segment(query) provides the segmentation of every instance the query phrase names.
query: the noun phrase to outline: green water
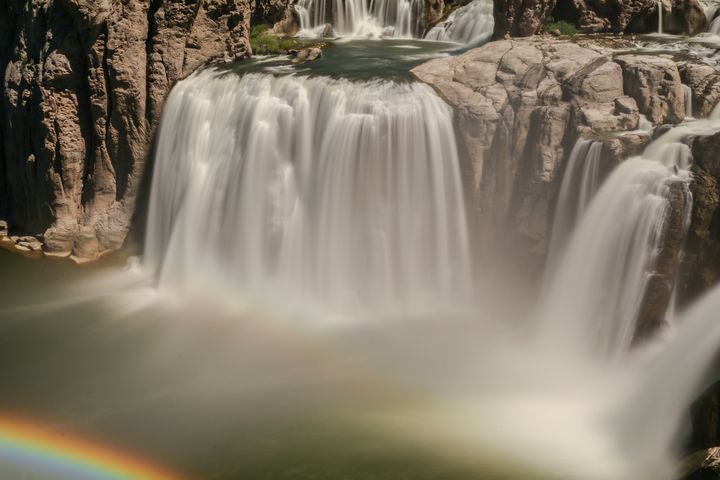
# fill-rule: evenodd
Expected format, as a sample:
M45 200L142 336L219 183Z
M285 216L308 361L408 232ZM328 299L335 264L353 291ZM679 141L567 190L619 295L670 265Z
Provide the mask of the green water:
M449 54L457 49L457 45L448 43L413 40L383 39L385 40L360 40L331 42L323 51L323 56L317 60L294 65L290 56L260 57L224 65L218 68L239 73L269 73L281 75L292 74L314 76L325 76L355 80L368 80L378 78L406 81L411 79L410 69L430 59Z
M257 315L231 312L208 315L209 305L170 307L159 302L136 310L126 308L145 296L142 288L100 299L86 297L119 266L80 267L63 260L30 259L0 249L0 415L18 415L64 433L108 443L198 479L449 479L476 478L470 465L435 454L431 448L391 435L379 424L366 421L367 415L424 402L326 339L301 334ZM0 464L0 478L16 478L65 480L57 473L49 476L5 463Z

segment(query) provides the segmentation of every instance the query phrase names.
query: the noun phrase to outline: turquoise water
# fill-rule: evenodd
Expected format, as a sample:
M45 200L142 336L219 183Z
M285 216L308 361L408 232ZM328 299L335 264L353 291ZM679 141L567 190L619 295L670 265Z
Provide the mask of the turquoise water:
M416 40L407 40L386 39L382 40L360 40L331 42L323 51L323 57L317 60L294 65L289 56L259 57L219 67L238 73L255 73L292 74L314 76L326 76L356 80L366 80L378 78L406 81L412 78L409 72L413 67L430 59L449 54L457 49L457 45L447 43Z

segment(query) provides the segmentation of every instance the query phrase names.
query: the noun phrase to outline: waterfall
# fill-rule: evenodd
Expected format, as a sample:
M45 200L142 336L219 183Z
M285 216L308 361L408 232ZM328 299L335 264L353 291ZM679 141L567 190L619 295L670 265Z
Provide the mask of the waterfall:
M626 160L613 171L597 192L575 230L541 299L539 315L543 338L555 343L558 337L571 348L593 351L602 356L616 357L628 349L633 339L636 323L649 279L663 238L664 226L671 207L670 202L674 184L687 182L689 178L690 151L687 146L677 142L688 132L681 127L672 130L653 142L642 156Z
M662 0L657 0L658 12L658 34L662 35L663 33L663 9Z
M577 141L570 155L563 177L554 215L548 258L548 265L550 270L565 249L566 245L579 218L581 218L598 188L601 180L601 164L602 142L585 139L581 137Z
M422 30L422 14L424 6L423 0L299 0L295 7L300 19L301 36L317 36L330 23L340 36L371 37L389 36L400 37L410 37L417 36Z
M708 31L710 33L713 35L720 35L720 17L715 17L712 21L709 26Z
M690 87L686 84L682 84L683 91L684 93L685 115L686 118L693 118L693 93Z
M145 263L158 274L160 285L172 284L180 288L214 279L216 288L294 309L313 308L334 312L371 313L457 306L468 299L470 284L468 236L451 110L429 87L416 83L401 84L379 81L360 83L323 78L277 77L250 73L241 78L204 71L176 85L167 101L160 130L150 204Z
M441 41L448 41L475 46L490 39L494 28L493 0L474 0L468 4L453 11L446 20L435 25L426 35L425 39Z

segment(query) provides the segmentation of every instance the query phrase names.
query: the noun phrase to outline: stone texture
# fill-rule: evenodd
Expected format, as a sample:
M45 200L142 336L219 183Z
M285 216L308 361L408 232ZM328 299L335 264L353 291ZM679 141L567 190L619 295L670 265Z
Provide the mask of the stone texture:
M146 163L152 134L166 96L173 84L210 60L230 60L250 55L247 33L251 16L276 20L283 16L287 0L127 0L119 3L106 0L7 0L0 2L0 71L4 72L0 110L0 212L16 230L43 234L48 253L91 258L120 246L128 233Z
M720 476L720 448L710 448L693 453L684 460L680 478L683 480L717 480Z
M507 35L514 36L529 36L539 32L543 25L551 18L571 22L581 33L592 33L607 32L620 33L625 32L644 33L657 31L658 25L657 0L504 0L495 2L495 38L501 38ZM692 35L707 30L707 21L703 9L698 0L664 0L663 21L664 31L668 33Z
M638 126L640 112L644 112L655 122L680 122L685 115L680 75L674 63L664 57L656 61L626 55L613 60L609 47L589 42L583 45L568 41L544 37L496 41L458 56L433 60L415 68L412 74L430 85L454 108L463 172L471 206L470 213L476 231L493 232L506 228L539 255L544 255L549 232L548 211L559 183L562 166L578 136L603 136L608 165L640 152L649 138L645 133L610 137L606 133L635 130ZM491 242L493 238L479 238L481 244Z
M678 300L681 305L689 303L720 280L720 159L717 154L720 150L720 132L711 135L692 138L687 141L691 146L694 160L691 188L693 199L691 219L685 244L678 291Z
M680 73L684 84L689 86L693 93L692 98L693 113L695 117L700 118L708 117L720 100L720 73L711 66L702 64L687 63L680 68Z
M684 94L679 72L676 63L670 58L647 55L622 55L614 59L622 67L625 92L637 100L640 113L645 114L650 121L655 124L670 123L678 123L684 119L685 115Z

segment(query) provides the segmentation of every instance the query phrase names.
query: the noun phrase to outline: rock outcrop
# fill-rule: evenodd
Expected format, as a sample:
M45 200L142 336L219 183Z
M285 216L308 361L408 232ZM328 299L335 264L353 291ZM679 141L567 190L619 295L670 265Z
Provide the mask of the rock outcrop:
M544 24L551 19L567 21L576 26L581 33L597 33L601 32L620 33L644 33L658 30L657 0L504 0L495 2L495 38L501 38L507 35L514 36L529 36L539 32ZM668 33L693 35L706 30L708 21L698 0L664 0L663 17L663 30Z
M720 148L720 132L707 136L698 136L687 140L692 150L694 163L691 187L693 201L691 219L685 244L683 250L683 258L680 281L678 287L678 299L681 304L688 304L720 280L720 159L718 155Z
M685 117L680 74L673 61L663 58L653 60L631 55L622 55L614 58L610 49L591 42L578 43L540 38L497 41L459 56L433 60L414 69L412 74L430 85L455 109L457 130L473 220L479 231L492 232L507 226L515 236L523 237L539 255L544 255L547 243L549 210L555 197L564 161L579 135L602 136L606 144L603 152L614 162L640 152L649 139L646 134L638 133L619 136L612 133L637 129L641 112L657 123L677 123Z
M204 0L193 2L182 0L129 0L115 3L108 0L7 0L0 2L0 71L4 72L0 116L0 215L8 218L11 230L43 235L46 253L90 259L120 246L128 233L148 154L152 131L159 117L165 97L174 83L210 60L243 58L250 53L247 34L251 15L280 17L284 0Z
M709 116L714 108L720 101L720 73L710 65L689 63L682 66L680 69L681 76L684 83L689 86L692 92L692 107L693 115L698 118L705 118Z

